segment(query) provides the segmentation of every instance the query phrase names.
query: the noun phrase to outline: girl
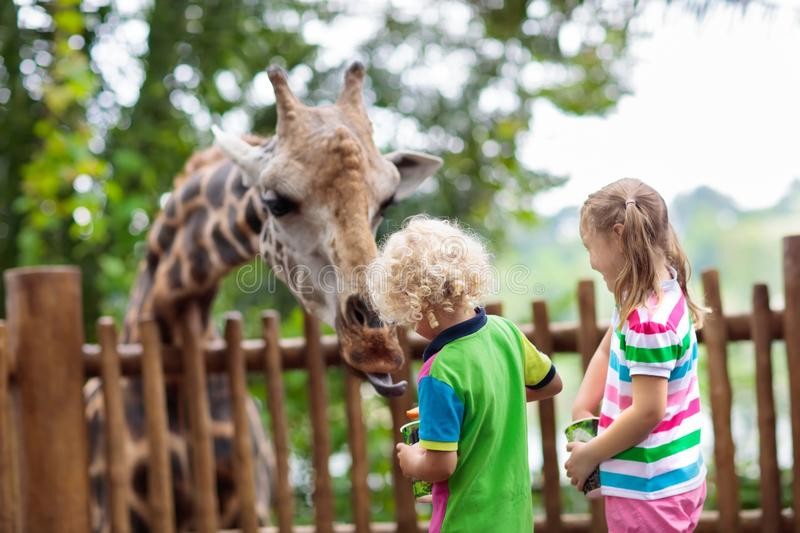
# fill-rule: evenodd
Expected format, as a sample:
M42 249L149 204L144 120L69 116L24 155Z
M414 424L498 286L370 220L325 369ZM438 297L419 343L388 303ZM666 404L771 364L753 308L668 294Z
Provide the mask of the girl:
M706 471L700 449L700 403L697 375L697 344L695 328L701 327L704 310L693 302L687 290L688 261L670 224L665 201L654 189L636 179L621 179L590 195L580 210L580 235L589 253L592 268L602 275L616 302L611 325L590 362L572 409L573 419L593 416L602 399L598 436L587 443L568 443L571 456L565 466L572 483L580 490L589 474L600 464L600 478L609 532L683 532L695 530L706 497Z

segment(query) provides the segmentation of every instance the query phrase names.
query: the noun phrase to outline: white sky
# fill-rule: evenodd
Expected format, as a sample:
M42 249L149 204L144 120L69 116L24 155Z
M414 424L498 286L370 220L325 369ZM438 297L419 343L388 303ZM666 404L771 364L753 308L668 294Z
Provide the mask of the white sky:
M711 10L702 21L679 7L664 8L659 4L651 5L639 20L638 27L652 33L631 43L630 52L635 61L629 82L633 94L622 99L615 111L603 118L566 116L544 101L536 104L530 139L522 151L526 165L571 177L564 186L537 196L535 203L536 212L547 215L570 205L579 205L588 194L619 177L637 177L649 183L669 201L677 194L705 184L732 196L743 209L770 206L784 193L793 179L800 179L800 3L786 1L769 16L753 5L743 16L740 10L722 7Z

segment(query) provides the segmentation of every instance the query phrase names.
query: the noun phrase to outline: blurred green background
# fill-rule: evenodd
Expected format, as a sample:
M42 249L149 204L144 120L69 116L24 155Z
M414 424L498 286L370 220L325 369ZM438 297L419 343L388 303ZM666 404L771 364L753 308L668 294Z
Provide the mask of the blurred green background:
M75 264L82 268L86 332L92 341L96 317L107 314L121 321L149 226L188 155L210 144L212 122L270 135L275 125L274 99L263 69L277 63L288 69L293 89L309 104L329 103L337 96L345 65L358 58L368 66L366 96L381 150L421 149L444 157L444 168L409 201L391 209L379 233L384 236L414 212L453 217L482 234L495 256L501 282L511 272L521 272L516 290L503 283L492 298L504 302L506 316L527 323L532 299L546 298L554 322L576 318L575 290L578 279L594 278L577 234L577 207L569 207L551 216L536 216L534 197L570 178L523 166L519 158L523 139L536 125L532 106L541 100L570 115L607 115L628 92L629 46L640 7L637 2L451 0L418 13L402 9L402 2L359 2L359 14L369 13L378 28L359 44L353 57L340 57L321 44L320 34L346 39L355 3L311 0L161 0L143 1L15 0L0 4L0 268L39 264ZM672 201L671 213L696 272L712 267L720 269L725 311L747 312L753 282L768 282L775 307L781 307L781 236L800 233L800 186L797 181L773 207L745 211L721 192L701 186ZM758 449L752 429L755 418L753 346L744 342L732 348L730 369L735 401L733 420L744 507L758 507ZM390 415L385 402L364 386L365 415L368 426L373 518L392 520ZM285 288L248 290L231 274L215 303L215 316L234 308L245 314L248 336L259 336L259 311L275 307L283 316L282 335L300 335L301 313ZM307 415L306 378L302 372L286 372L286 384L299 522L311 521L310 426ZM350 513L342 371L330 371L329 391L337 520L347 521ZM781 467L790 466L785 354L776 342L775 363ZM562 426L580 378L579 358L564 354L555 358L568 386L556 403ZM575 21L592 25L577 47L565 54L559 37L562 27ZM536 408L530 408L532 463L535 489L542 483ZM710 4L749 4L745 2L686 2L673 2L700 20ZM532 80L520 73L534 62L559 75ZM586 510L582 497L564 487L565 510ZM598 283L598 317L605 318L612 301ZM252 391L263 398L263 383L253 378ZM482 105L493 93L504 105ZM704 442L710 458L712 435L707 430ZM535 510L541 514L540 494L535 490ZM436 85L443 76L452 83Z

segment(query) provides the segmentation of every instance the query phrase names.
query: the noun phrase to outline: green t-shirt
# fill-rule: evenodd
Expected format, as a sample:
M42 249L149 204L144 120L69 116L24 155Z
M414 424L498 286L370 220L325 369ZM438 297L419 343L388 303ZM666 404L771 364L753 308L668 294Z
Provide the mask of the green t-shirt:
M458 462L452 477L433 486L433 511L429 532L464 532L495 531L505 533L529 533L533 530L530 476L528 458L525 386L541 389L555 377L555 369L548 357L537 350L511 321L495 316L487 316L482 308L477 308L475 317L447 329L438 335L425 350L418 383L420 414L420 445L428 450L458 451Z

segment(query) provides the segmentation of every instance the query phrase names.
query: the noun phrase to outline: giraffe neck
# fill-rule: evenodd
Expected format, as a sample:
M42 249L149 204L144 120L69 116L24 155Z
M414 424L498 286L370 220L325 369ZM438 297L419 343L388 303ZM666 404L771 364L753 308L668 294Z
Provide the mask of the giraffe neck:
M187 164L183 174L176 179L177 186L153 224L147 238L147 255L140 267L126 314L123 342L140 342L138 322L149 315L156 319L164 342L175 342L174 330L178 318L188 304L199 305L204 326L208 326L210 309L221 281L231 270L259 255L259 238L268 215L259 198L256 188L244 186L242 172L215 147L192 156ZM246 138L252 145L262 145L266 155L272 154L276 139Z

